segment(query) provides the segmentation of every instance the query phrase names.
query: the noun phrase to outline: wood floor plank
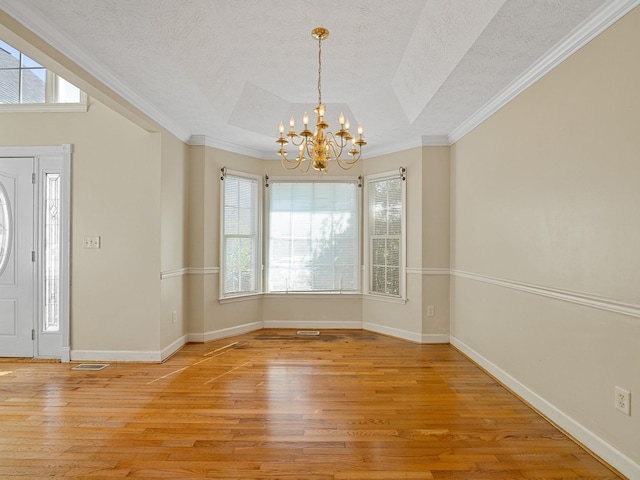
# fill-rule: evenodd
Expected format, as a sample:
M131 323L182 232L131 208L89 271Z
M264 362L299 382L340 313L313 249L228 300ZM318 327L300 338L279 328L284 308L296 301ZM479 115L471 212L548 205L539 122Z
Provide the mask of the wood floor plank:
M360 330L323 330L318 337L302 337L289 330L263 330L203 344L189 344L163 364L113 364L101 371L73 371L68 364L3 360L0 365L0 478L10 480L58 477L88 480L114 478L264 480L460 479L487 480L622 479L448 345L420 345Z

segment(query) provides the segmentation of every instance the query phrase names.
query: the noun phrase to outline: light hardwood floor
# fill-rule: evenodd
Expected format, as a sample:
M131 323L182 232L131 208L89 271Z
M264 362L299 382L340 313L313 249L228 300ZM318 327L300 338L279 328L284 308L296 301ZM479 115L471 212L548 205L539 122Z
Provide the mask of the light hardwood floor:
M140 478L185 479L205 478L226 479L338 480L357 479L614 479L618 477L448 345L420 345L364 331L324 330L319 337L303 337L290 330L264 330L204 344L189 344L164 364L113 364L99 372L72 371L73 364L0 362L0 479L36 479L55 476L85 479Z

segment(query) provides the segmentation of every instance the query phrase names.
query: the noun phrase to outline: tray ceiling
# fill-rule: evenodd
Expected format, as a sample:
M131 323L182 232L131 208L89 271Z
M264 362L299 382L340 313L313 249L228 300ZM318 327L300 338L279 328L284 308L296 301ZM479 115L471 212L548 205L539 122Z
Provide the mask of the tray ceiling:
M343 110L353 124L363 123L370 155L431 142L447 144L455 140L461 128L562 44L599 17L609 18L612 11L630 7L631 1L607 0L407 0L398 3L385 0L322 1L222 0L0 0L0 7L182 139L199 138L263 158L275 158L278 123L294 115L299 121L304 110L312 111L317 97L317 43L309 34L316 25L330 29L330 37L323 43L322 92L331 129L337 127L337 115Z

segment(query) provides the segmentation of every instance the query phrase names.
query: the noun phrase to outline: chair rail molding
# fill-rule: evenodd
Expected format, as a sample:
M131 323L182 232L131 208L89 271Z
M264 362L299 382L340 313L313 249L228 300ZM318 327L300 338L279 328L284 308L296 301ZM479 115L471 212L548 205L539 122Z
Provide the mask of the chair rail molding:
M579 292L561 289L553 287L538 285L494 277L486 275L468 272L454 269L451 274L455 277L469 279L471 280L524 292L531 294L545 297L611 312L630 316L640 318L640 305L584 292Z

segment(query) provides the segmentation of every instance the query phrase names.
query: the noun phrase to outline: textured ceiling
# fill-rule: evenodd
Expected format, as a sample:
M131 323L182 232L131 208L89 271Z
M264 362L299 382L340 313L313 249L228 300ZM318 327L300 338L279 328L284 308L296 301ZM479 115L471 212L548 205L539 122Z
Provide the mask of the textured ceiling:
M317 98L317 43L309 33L317 25L330 29L330 36L323 44L322 93L332 131L342 110L354 125L362 122L370 153L418 145L427 137L447 142L453 132L509 86L564 39L601 12L622 0L383 0L299 0L295 2L275 0L0 0L0 7L183 139L196 135L254 153L263 158L275 158L278 123L294 115L299 126L303 110L312 111Z

